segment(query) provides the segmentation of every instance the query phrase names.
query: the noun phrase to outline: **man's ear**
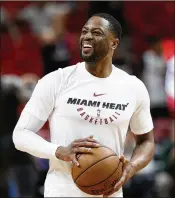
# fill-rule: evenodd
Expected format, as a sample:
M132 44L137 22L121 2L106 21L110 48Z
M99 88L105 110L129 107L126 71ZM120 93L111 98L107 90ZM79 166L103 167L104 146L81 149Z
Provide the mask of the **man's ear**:
M113 39L112 44L112 49L115 50L119 44L119 40L120 39L117 38Z

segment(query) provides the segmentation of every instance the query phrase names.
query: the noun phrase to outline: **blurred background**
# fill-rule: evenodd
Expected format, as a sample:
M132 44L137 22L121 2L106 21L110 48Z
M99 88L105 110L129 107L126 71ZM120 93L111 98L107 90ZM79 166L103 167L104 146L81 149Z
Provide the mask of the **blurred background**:
M175 31L174 27L175 21L175 2L171 1L151 1L147 2L139 1L104 1L100 2L94 1L85 2L77 1L45 1L41 2L33 1L21 1L17 2L7 1L1 1L1 19L0 30L1 42L0 53L1 59L0 63L1 73L1 95L0 102L1 106L0 145L0 197L43 197L43 186L48 167L48 161L34 157L16 150L12 142L12 133L21 111L28 100L38 80L43 76L59 68L63 68L81 61L78 46L78 41L82 26L91 15L96 13L103 12L109 13L113 16L121 23L123 30L123 37L119 47L114 55L113 64L130 74L135 75L144 82L149 92L151 101L151 112L155 127L154 132L156 144L156 149L154 157L150 164L131 179L124 187L124 198L168 198L175 197L175 173L174 108L174 55L175 51L174 47ZM134 147L134 143L132 133L128 132L125 149L125 155L129 158ZM49 132L48 123L38 132L44 139L49 140Z

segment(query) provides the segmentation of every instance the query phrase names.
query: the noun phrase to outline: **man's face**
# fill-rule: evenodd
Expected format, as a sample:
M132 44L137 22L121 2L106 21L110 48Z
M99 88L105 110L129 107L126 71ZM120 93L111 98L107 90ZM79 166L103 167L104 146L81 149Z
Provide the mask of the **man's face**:
M91 18L90 18L86 24L84 26L81 33L80 40L79 45L80 43L80 53L83 60L88 63L95 63L100 60L104 58L109 52L110 48L110 40L113 36L111 32L108 30L109 22L106 20L102 18L95 16Z

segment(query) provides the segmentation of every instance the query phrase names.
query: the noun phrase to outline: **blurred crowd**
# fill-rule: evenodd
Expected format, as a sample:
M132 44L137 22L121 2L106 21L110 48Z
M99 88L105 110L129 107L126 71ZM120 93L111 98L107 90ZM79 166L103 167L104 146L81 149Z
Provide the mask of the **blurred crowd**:
M1 70L1 105L0 152L0 197L43 197L43 189L44 181L48 168L48 161L30 156L15 149L12 140L12 133L18 119L21 111L30 97L37 82L41 77L59 68L63 68L81 61L78 45L78 41L81 29L87 19L95 13L104 12L108 13L115 17L121 24L123 29L123 37L113 59L113 64L117 67L141 79L145 84L150 95L151 103L151 112L155 127L154 131L156 146L154 158L149 165L132 178L124 187L124 198L170 198L175 197L175 158L174 121L175 117L174 96L174 84L175 30L173 24L175 24L175 1L148 2L136 1L103 1L99 2L95 1L84 2L78 1L45 1L41 2L27 1L21 1L17 2L9 1L1 1L1 22L0 26L1 42L0 52L1 60L0 64ZM131 154L134 144L132 133L128 132L126 142L125 155L129 158ZM49 140L49 130L48 123L38 132L44 139Z

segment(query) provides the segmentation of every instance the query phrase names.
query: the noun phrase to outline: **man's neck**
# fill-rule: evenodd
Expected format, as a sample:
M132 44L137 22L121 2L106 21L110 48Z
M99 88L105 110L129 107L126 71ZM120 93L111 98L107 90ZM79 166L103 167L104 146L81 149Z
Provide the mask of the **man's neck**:
M112 58L111 60L107 59L104 59L98 62L93 64L85 63L85 66L88 72L97 77L101 78L105 78L109 76L111 74L112 70Z

